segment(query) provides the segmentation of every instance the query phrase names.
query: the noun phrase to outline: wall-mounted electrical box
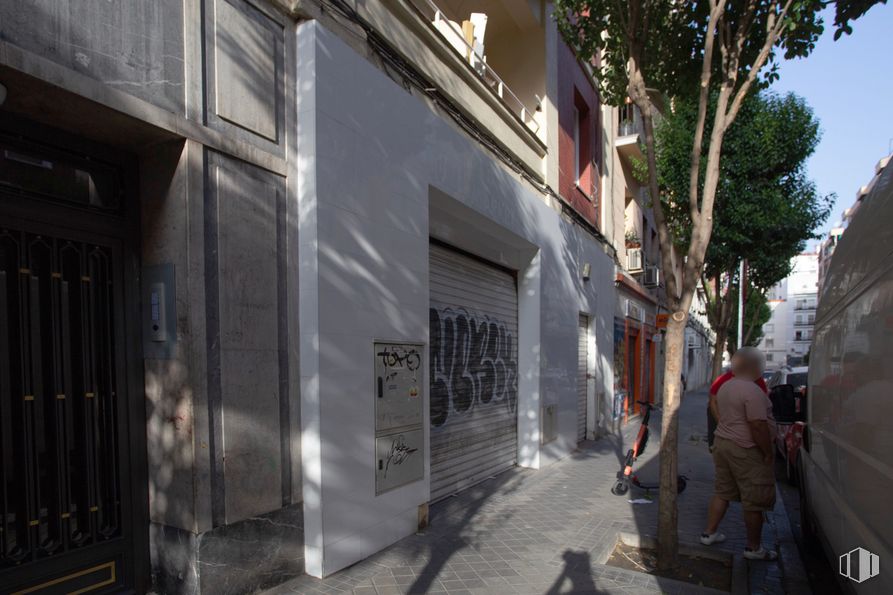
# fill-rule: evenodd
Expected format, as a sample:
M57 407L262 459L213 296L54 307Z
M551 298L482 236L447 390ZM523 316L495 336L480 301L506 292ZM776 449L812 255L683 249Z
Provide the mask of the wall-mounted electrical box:
M400 486L422 479L424 472L424 434L421 428L412 430L376 437L376 493L381 493Z
M176 329L175 272L173 263L143 267L142 284L142 329L144 357L150 359L169 359L173 357L177 334Z
M374 378L373 397L375 402L376 470L376 494L422 479L424 475L424 462L426 454L422 424L424 383L423 348L420 344L400 343L374 343Z

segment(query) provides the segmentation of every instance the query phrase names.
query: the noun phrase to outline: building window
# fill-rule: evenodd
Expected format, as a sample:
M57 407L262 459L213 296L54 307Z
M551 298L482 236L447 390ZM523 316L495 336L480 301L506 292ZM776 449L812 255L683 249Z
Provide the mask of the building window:
M583 161L580 154L583 148L580 142L580 130L581 126L580 115L580 110L574 105L574 181L579 187L580 183L580 176L581 174L580 165Z
M768 362L773 362L773 354L769 353L767 355L766 353L765 361Z
M766 338L765 341L765 347L768 348L773 348L774 346L774 338Z
M795 341L802 341L803 339L803 333L800 331L796 331L795 334Z
M774 324L770 323L768 323L763 325L763 329L764 333L770 333L774 331Z
M803 323L803 318L801 315L797 315L796 318L796 324L798 324L798 325Z
M594 166L592 140L593 142L592 115L589 105L582 94L574 87L571 130L573 143L573 183L590 199L595 190L595 185L599 181L595 178L598 174Z

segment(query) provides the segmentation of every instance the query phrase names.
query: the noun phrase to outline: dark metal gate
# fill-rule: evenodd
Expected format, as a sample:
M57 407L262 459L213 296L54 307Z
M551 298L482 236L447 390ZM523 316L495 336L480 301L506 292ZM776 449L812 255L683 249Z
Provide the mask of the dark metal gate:
M128 421L124 292L121 242L105 236L43 225L38 220L64 220L67 209L0 191L0 207L18 215L0 221L0 500L0 593L103 593L133 586L134 567L133 468L131 463ZM86 214L74 213L74 221Z

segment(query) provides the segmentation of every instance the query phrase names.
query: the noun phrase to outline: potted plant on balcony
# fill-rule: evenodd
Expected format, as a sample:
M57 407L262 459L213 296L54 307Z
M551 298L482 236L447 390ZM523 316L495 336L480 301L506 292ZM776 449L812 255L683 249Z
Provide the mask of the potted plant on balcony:
M635 230L627 230L625 234L625 245L627 249L641 248L641 241L637 234L636 234Z
M626 136L631 135L635 133L634 121L629 118L623 118L619 124L619 136Z

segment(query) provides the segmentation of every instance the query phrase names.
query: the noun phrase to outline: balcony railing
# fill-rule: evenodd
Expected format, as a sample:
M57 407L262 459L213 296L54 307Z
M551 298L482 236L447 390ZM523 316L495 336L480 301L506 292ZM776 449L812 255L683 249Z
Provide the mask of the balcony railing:
M617 136L620 137L635 135L644 135L644 129L641 115L637 107L632 104L624 104L618 111L619 120Z
M453 49L502 101L534 134L538 133L540 127L535 118L535 111L527 107L498 75L486 62L486 56L480 54L468 41L461 27L446 17L445 13L431 0L409 0L410 4L432 23L434 30L438 32L447 45Z

